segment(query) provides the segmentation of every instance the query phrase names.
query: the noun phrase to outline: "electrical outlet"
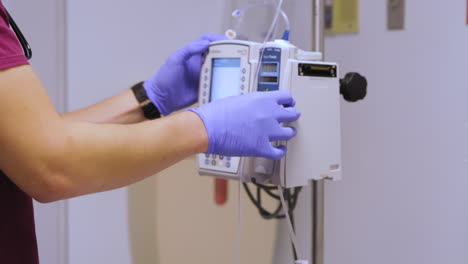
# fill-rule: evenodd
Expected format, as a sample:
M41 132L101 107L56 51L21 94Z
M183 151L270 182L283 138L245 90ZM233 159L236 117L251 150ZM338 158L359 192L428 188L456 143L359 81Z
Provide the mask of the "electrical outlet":
M405 0L387 0L387 21L388 29L391 30L403 30L405 25Z

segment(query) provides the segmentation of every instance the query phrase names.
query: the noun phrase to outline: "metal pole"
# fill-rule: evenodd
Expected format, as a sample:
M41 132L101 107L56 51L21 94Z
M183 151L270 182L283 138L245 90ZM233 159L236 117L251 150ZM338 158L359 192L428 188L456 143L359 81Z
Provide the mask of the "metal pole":
M311 250L312 264L324 264L324 179L319 181L311 181L311 195L312 233L312 239Z
M324 264L324 180L310 182L311 190L311 218L312 219L311 258L312 264ZM313 8L313 32L312 51L322 52L322 60L325 56L324 43L324 0L312 0Z
M312 38L313 36L312 45L312 51L321 52L324 56L324 4L324 0L312 0L312 4L313 8L312 12L313 14L313 27Z

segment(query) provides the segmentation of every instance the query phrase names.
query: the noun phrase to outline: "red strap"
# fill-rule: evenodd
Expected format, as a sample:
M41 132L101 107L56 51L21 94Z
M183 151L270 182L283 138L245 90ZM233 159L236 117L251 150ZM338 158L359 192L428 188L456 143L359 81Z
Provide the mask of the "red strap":
M215 201L217 205L223 205L227 202L228 192L228 184L227 180L223 179L215 179Z

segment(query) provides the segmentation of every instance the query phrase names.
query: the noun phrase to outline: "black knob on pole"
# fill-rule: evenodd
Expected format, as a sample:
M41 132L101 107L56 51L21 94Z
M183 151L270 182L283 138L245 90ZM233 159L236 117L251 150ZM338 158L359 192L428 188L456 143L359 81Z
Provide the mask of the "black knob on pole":
M352 72L351 73L347 73L343 79L340 79L340 92L343 96L346 101L353 102L360 100L365 98L367 93L367 82L366 78L359 74L360 73Z

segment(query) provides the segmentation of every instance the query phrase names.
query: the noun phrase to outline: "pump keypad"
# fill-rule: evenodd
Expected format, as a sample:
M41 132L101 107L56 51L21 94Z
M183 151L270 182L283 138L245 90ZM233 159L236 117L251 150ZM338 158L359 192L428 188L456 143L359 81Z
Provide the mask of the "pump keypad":
M210 170L223 172L237 174L239 165L240 161L240 157L232 157L219 155L207 154L199 154L199 163L201 168Z

